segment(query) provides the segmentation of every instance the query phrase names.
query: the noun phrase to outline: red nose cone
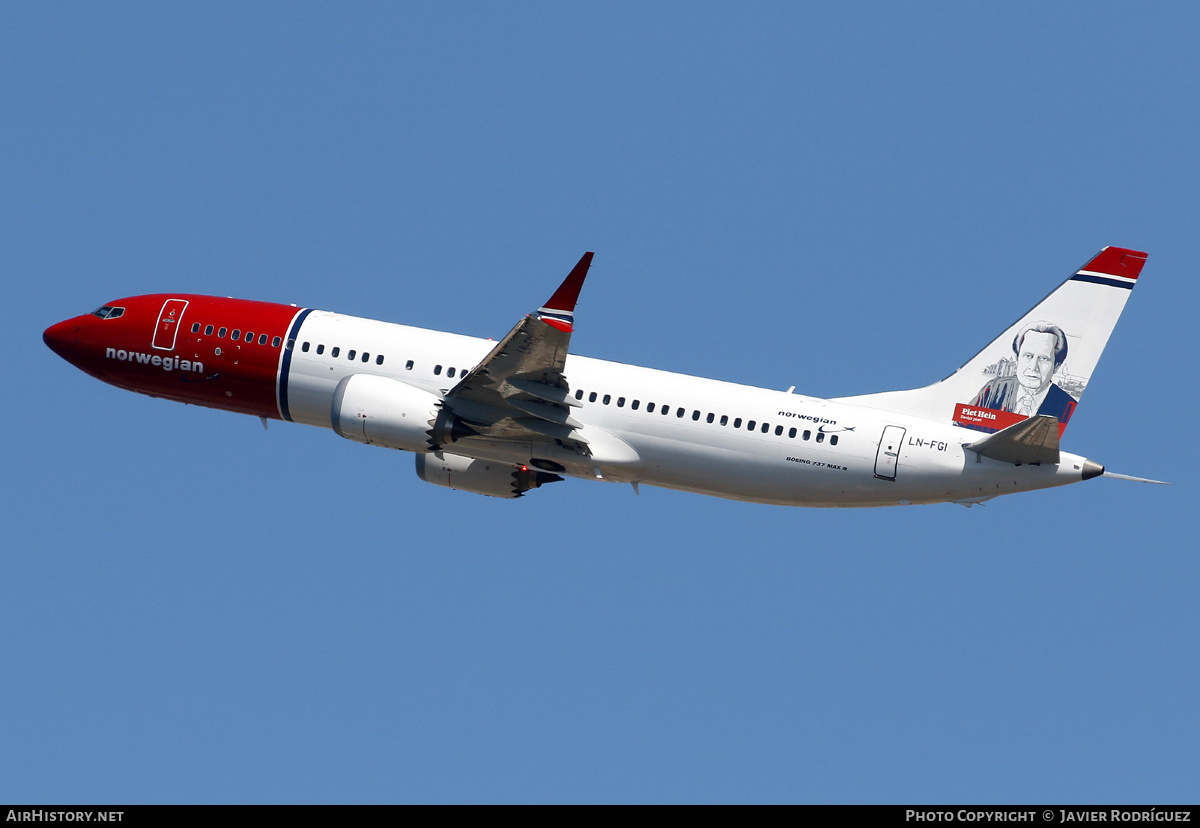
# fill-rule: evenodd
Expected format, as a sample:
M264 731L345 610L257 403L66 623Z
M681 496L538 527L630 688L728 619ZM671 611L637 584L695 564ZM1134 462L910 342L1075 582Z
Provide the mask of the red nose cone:
M72 352L77 343L80 326L76 320L67 320L51 326L44 331L43 340L50 349L60 356L70 361Z

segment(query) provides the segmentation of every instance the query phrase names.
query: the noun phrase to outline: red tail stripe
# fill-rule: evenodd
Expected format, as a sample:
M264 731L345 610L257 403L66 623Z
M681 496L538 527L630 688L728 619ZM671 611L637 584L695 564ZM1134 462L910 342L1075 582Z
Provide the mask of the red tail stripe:
M1114 247L1108 247L1103 250L1081 269L1086 271L1136 280L1142 269L1148 254L1144 252Z

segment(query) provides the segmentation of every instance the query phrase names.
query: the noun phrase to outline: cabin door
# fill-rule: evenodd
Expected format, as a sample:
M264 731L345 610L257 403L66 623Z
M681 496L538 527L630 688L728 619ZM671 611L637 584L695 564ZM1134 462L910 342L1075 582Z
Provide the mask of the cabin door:
M890 425L885 427L880 441L876 459L874 474L877 478L895 481L899 454L906 429L898 426Z
M154 348L164 350L173 350L174 348L179 325L188 302L180 299L168 299L163 306L158 319L152 343Z

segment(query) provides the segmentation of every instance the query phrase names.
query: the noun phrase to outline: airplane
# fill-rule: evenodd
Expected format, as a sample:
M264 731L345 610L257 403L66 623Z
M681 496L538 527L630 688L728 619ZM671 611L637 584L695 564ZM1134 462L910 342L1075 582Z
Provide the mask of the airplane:
M43 340L56 354L101 381L142 394L250 415L329 428L346 440L415 453L417 475L426 483L501 498L513 498L566 477L655 486L750 502L811 507L870 507L948 502L972 506L1004 494L1049 488L1105 476L1156 483L1110 472L1094 461L1060 450L1059 443L1147 257L1144 252L1107 246L954 373L928 387L829 399L736 384L569 354L576 303L594 255L586 252L546 303L522 319L499 342L284 304L178 293L125 297L47 328Z

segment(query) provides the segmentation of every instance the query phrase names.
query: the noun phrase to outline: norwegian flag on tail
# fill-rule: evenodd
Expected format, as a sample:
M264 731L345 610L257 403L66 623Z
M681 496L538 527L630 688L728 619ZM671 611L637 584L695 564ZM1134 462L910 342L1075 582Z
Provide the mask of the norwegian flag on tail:
M1132 289L1147 259L1147 253L1123 248L1106 247L1073 276L1071 280L1088 282Z

